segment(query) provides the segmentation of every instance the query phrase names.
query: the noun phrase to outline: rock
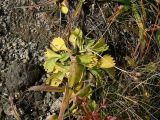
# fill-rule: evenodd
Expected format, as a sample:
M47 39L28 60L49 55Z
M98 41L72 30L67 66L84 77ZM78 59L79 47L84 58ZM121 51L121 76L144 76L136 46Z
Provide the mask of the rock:
M60 98L53 102L51 106L50 111L51 113L55 113L55 112L59 111L61 103L62 103L62 97L60 97Z
M1 100L3 112L7 115L9 116L12 115L11 111L11 107L9 101L8 102L7 98L2 98Z
M2 57L0 55L0 63L2 63Z
M6 35L8 31L8 27L6 22L4 20L0 20L0 36L2 36Z
M6 74L5 73L5 77L6 83L5 83L9 91L12 93L12 92L16 92L20 90L23 90L27 87L33 85L36 81L40 80L42 73L43 73L40 67L36 65L32 64L30 64L26 63L26 64L14 62L9 68Z
M2 110L3 112L1 101L0 104L0 120L2 116Z
M1 85L3 85L1 81L0 84L0 95L2 92L3 86Z

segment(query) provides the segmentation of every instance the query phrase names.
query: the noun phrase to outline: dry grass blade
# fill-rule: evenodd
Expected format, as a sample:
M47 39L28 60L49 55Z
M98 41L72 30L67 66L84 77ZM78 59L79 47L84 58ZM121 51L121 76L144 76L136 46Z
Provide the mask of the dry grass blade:
M67 87L66 86L65 93L65 94L63 98L62 104L60 110L59 117L58 115L58 120L63 120L64 116L64 114L69 104L69 101L73 92L72 90Z
M82 0L80 0L76 8L74 15L74 17L76 17L80 15L81 9L84 1Z
M139 41L134 53L134 56L137 56L135 57L137 60L138 54L138 53L137 53L140 48L140 53L139 53L141 57L142 57L143 53L144 55L144 50L146 46L147 43L148 45L148 41L147 36L145 31L145 27L144 20L141 18L143 13L141 14L140 15L139 11L137 7L137 4L132 2L132 11L134 15L135 19L136 22L139 29ZM145 13L143 10L143 7L142 8L142 13L143 11L145 15ZM144 14L144 18L145 20L145 16ZM140 5L142 6L144 5Z
M40 91L53 92L64 92L64 87L55 87L47 85L40 85L36 86L33 86L28 89L28 91Z
M117 9L113 15L106 19L109 21L109 26L110 26L115 22L117 17L121 14L124 8L123 4L122 6L121 4Z

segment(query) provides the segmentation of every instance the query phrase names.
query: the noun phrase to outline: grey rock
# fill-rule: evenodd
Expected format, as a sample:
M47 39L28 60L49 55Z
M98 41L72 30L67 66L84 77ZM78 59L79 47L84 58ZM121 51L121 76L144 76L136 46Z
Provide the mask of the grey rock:
M51 106L50 111L51 113L55 113L55 112L59 111L61 103L62 103L62 98L60 96L60 98L53 102Z
M2 116L2 111L3 111L1 102L0 105L0 120Z
M2 57L0 55L0 65L2 62Z
M1 101L2 102L2 106L3 110L6 115L11 115L12 111L11 113L11 107L9 101L8 102L7 98L2 98Z
M15 62L9 67L9 69L8 71L5 75L6 83L5 83L8 89L11 93L14 92L21 90L23 90L27 87L33 85L36 81L40 80L42 72L39 66L32 64L26 64Z

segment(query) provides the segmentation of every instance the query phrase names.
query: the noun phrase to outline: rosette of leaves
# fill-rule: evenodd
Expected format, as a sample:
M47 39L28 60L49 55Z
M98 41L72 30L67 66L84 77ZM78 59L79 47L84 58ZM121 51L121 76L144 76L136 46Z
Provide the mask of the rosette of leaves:
M98 85L98 81L103 78L102 77L102 73L108 69L109 70L110 68L114 68L115 64L114 58L107 54L101 56L107 49L108 51L108 47L103 38L101 38L97 41L91 39L85 38L84 38L82 30L81 30L77 28L72 31L71 30L71 35L69 37L69 41L71 46L68 48L64 39L60 37L54 38L50 45L50 48L46 49L45 56L44 68L47 73L48 79L46 80L46 84L53 87L54 88L50 91L55 91L64 92L64 96L59 114L58 119L61 120L64 118L64 113L68 106L71 101L74 101L75 96L86 97L89 99L92 94L92 85Z

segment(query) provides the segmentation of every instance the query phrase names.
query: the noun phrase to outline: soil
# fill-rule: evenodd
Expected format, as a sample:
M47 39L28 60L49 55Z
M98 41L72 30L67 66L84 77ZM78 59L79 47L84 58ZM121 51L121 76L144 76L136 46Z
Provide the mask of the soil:
M46 77L42 65L44 61L44 53L45 49L49 44L53 37L64 34L64 27L66 24L67 16L61 16L57 5L52 2L48 2L48 0L1 0L0 3L0 72L0 120L13 120L15 119L11 113L11 108L10 106L11 102L8 98L13 97L14 99L13 101L19 113L22 120L45 120L46 116L53 114L58 112L60 103L61 105L62 95L58 95L54 93L34 92L28 92L27 89L34 85L38 85L43 83ZM117 22L108 30L109 23L107 22L106 18L113 14L115 8L118 3L110 2L107 0L99 0L99 4L94 6L93 7L92 2L87 2L83 7L81 15L79 19L72 25L75 26L81 27L85 35L96 39L100 38L106 30L105 38L107 43L110 47L110 52L115 58L118 64L120 65L124 62L120 60L129 54L127 53L131 50L126 46L136 46L135 38L137 39L136 35L131 31L127 31L128 27L132 28L135 23L130 20L132 22L122 23L120 24ZM75 3L70 2L72 5L70 9L73 10L75 9ZM126 19L132 19L131 17Z
M46 4L48 5L42 4L46 1L36 0L1 0L0 3L0 72L0 120L13 120L15 119L12 114L11 109L11 101L8 99L11 97L15 99L13 101L19 113L22 120L45 120L46 116L56 112L59 110L59 105L61 102L61 97L54 94L55 93L31 92L27 92L27 89L32 86L42 84L46 78L44 72L42 65L44 60L43 54L46 47L56 34L59 34L57 30L59 27L58 22L59 24L59 12L53 12L57 10L57 6L52 3Z

